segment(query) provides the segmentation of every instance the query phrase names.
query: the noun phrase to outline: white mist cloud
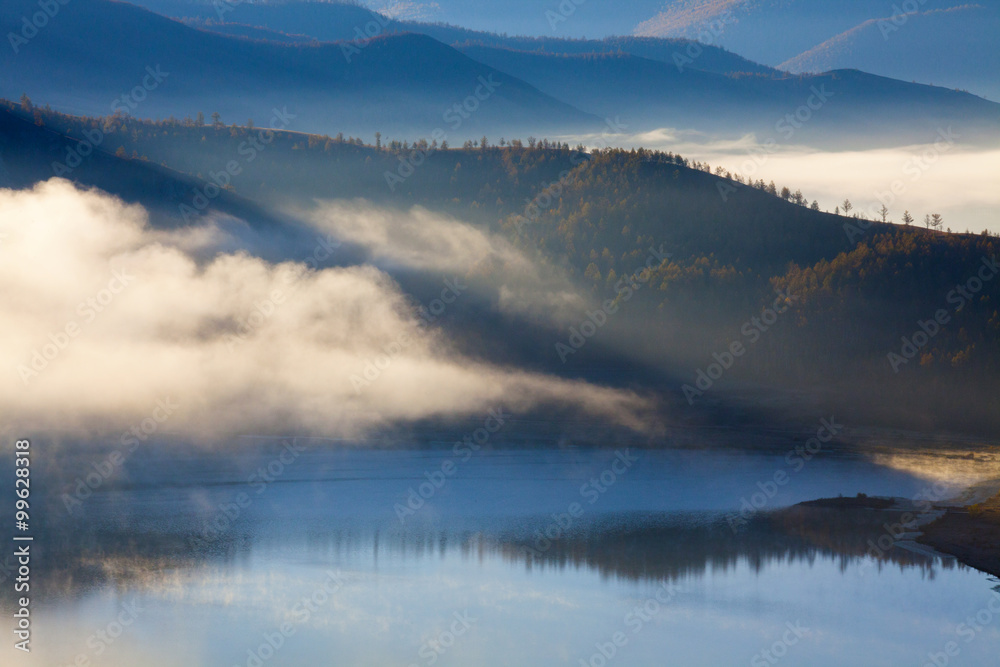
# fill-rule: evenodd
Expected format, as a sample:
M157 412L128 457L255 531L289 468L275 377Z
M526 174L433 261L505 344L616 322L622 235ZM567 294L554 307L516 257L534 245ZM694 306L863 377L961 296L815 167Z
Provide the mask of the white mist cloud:
M324 201L309 216L318 227L339 237L367 248L374 260L381 263L425 270L466 272L487 261L497 261L520 270L532 270L530 262L502 239L492 236L479 229L418 207L405 212L378 208L359 200L354 202Z
M404 211L379 208L363 201L348 202L326 201L304 215L320 230L366 248L373 263L388 268L402 267L445 274L458 273L478 281L480 286L496 290L496 304L502 312L529 315L558 325L577 321L590 304L577 290L567 276L538 257L530 258L502 237L474 226L419 207Z
M980 149L957 145L948 148L931 143L897 148L860 151L822 152L793 147L753 160L752 154L760 155L756 146L744 151L690 151L685 154L738 173L775 182L792 190L801 189L810 201L816 199L823 210L832 210L848 197L857 209L872 212L885 200L893 221L899 222L904 210L908 210L920 221L926 213L940 212L954 231L1000 231L1000 188L996 186L1000 171L1000 148Z
M455 354L441 332L421 326L405 295L388 275L370 265L312 271L295 262L273 264L245 253L222 253L201 261L192 252L217 238L210 230L155 231L148 228L146 211L99 192L78 190L66 180L54 179L25 191L0 190L0 322L0 371L8 375L0 385L0 411L12 426L120 430L147 417L165 398L178 406L162 428L203 436L256 432L296 431L330 435L355 435L374 425L438 416L476 415L501 405L515 413L547 405L573 408L621 425L643 430L649 403L634 394L468 360Z
M809 201L817 200L822 209L832 211L846 198L850 198L856 209L871 212L881 206L879 196L892 192L893 183L898 183L893 199L884 195L892 220L898 223L905 209L920 221L926 213L941 213L953 231L1000 232L1000 189L996 186L1000 173L1000 145L972 146L964 144L959 135L950 146L938 137L928 137L928 143L894 148L842 151L821 151L779 140L769 145L751 134L741 137L719 138L688 130L663 128L643 133L614 135L611 144L625 148L644 148L678 153L689 159L711 164L756 180L774 181L778 187L787 186L793 191L800 189ZM592 134L563 139L569 142L604 146Z

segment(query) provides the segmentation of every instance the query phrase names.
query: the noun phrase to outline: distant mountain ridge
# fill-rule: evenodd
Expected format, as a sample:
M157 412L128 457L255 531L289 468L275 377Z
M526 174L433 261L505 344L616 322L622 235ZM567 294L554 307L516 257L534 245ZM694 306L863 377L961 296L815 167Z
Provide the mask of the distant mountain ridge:
M297 129L370 135L376 131L397 136L430 135L439 128L452 140L489 133L573 131L598 128L601 121L545 94L526 83L480 63L425 35L391 34L355 46L349 55L337 44L286 44L225 36L193 28L134 5L106 0L73 0L17 53L0 48L0 95L15 100L23 93L64 110L93 115L111 114L115 99L127 91L138 91L134 114L150 117L180 116L219 112L226 123L254 118L260 124L272 116L274 109L287 109ZM0 7L0 32L18 31L22 18L38 7L30 0L9 0ZM164 73L154 82L144 75L149 67Z
M733 137L749 133L823 147L858 147L912 144L933 140L939 129L954 126L964 141L990 141L1000 134L1000 107L951 90L914 85L844 68L820 76L794 77L722 49L679 38L617 37L600 40L571 40L546 37L514 37L438 24L397 21L353 4L307 2L212 4L195 0L142 0L147 6L181 18L208 40L206 31L249 38L238 45L222 41L245 54L240 61L259 61L254 76L268 92L297 84L299 90L284 97L300 97L330 75L302 79L303 70L321 70L316 53L323 53L329 74L344 69L333 55L338 49L347 63L359 58L357 72L364 72L365 100L357 99L345 108L332 105L346 121L336 129L358 134L364 121L390 137L426 137L441 123L423 119L406 128L402 115L430 118L431 109L420 109L440 86L434 79L452 71L457 79L476 80L467 74L479 63L482 72L500 72L549 99L523 103L530 110L486 110L496 102L484 103L462 129L464 137L556 134L596 133L606 129L596 120L620 117L627 133L670 127ZM759 6L720 4L716 9L767 13L767 2ZM860 0L842 0L848 18L871 7ZM333 127L332 120L312 117L300 129L315 131ZM272 41L293 46L301 55L292 61ZM357 94L359 87L344 89L340 82L338 102ZM802 16L830 17L833 10L812 8ZM230 78L219 72L219 93L231 86ZM799 5L792 5L789 21L801 20ZM817 102L813 89L832 92ZM287 77L277 72L278 64L291 69ZM390 63L399 63L398 72L385 72ZM461 63L450 47L469 57ZM725 35L742 24L725 25ZM373 53L386 55L374 63ZM437 118L448 103L441 101ZM235 115L222 109L227 120Z
M525 35L545 35L555 37L600 39L608 36L630 34L635 25L661 9L666 0L631 0L624 2L568 1L564 3L560 0L425 0L365 0L364 4L374 10L388 13L399 19L429 22L444 22L473 29Z
M894 3L871 0L830 0L818 3L811 0L671 0L658 14L636 27L636 35L668 37L695 37L709 26L720 25L722 30L710 31L714 43L755 61L795 73L851 68L908 81L964 89L1000 102L1000 49L996 47L1000 26L1000 4L995 0L921 0L910 3Z
M728 71L755 65L720 49L686 50L679 61L677 49L694 43L640 38L616 38L599 41L514 38L428 25L447 39L473 34L484 39L446 44L426 34L391 31L402 26L356 5L318 3L212 5L181 0L148 0L153 4L234 18L267 19L264 27L195 18L171 19L132 4L110 0L74 0L16 52L0 50L0 96L18 100L21 94L73 113L102 116L121 109L140 117L213 115L213 123L255 123L306 132L360 136L459 142L482 137L591 136L607 131L607 119L618 119L615 130L633 134L667 127L732 138L752 133L761 139L826 148L857 148L919 144L936 140L939 132L950 128L962 143L990 143L1000 138L1000 106L968 94L876 76L850 69L800 77L757 66L757 71ZM0 29L15 30L34 5L31 0L10 0L0 8ZM305 41L309 36L370 34L374 38L335 42ZM309 30L295 37L276 28Z
M407 32L426 35L448 45L477 44L494 47L559 54L610 53L622 52L674 64L676 60L697 53L698 68L721 73L749 72L756 73L775 73L774 69L752 61L720 48L696 43L686 39L664 39L653 37L621 36L598 39L568 39L550 36L513 36L443 24L396 20L353 4L299 1L273 4L249 3L215 5L195 0L135 0L138 4L165 15L195 21L206 30L233 33L241 30L249 37L254 36L253 31L228 24L258 27L291 35L307 35L321 41L363 40L370 37Z
M656 14L623 29L619 21L623 15L637 15L638 8L607 10L591 4L585 10L606 17L605 24L631 36L608 36L597 39L567 39L564 32L546 29L545 21L514 22L523 37L432 22L435 12L428 13L425 22L387 17L356 4L298 1L277 3L210 3L199 0L136 0L158 12L197 21L211 31L261 38L264 34L255 27L292 35L307 35L326 42L402 32L422 33L451 46L479 45L516 50L569 54L621 52L674 64L695 53L693 67L717 73L825 72L836 69L857 69L882 76L964 90L1000 102L1000 50L995 47L996 34L1000 34L1000 4L993 0L922 0L913 8L866 0L833 0L821 3L802 0L678 0L648 9ZM473 16L472 5L444 7L439 14L448 20L466 22ZM569 23L584 20L584 7L573 4L575 10L561 19ZM522 8L527 15L535 16L554 11L533 5ZM479 8L482 15L497 15L493 6ZM521 6L520 0L512 0L503 7Z
M774 66L866 21L895 13L893 3L876 0L827 0L821 3L810 0L667 0L662 10L636 27L635 35L696 38L698 34L713 26L722 26L713 31L715 43L756 61ZM913 0L921 11L951 7L964 0Z
M838 68L855 68L897 78L962 88L995 101L1000 101L1000 48L996 45L1000 31L1000 9L979 4L972 4L899 16L886 16L869 20L816 46L805 52L780 64L779 68L793 73L825 71Z
M248 39L274 41L282 43L301 44L318 41L310 35L290 34L262 27L236 23L220 22L204 19L180 18L183 23L192 27L225 35L244 37Z
M969 94L889 79L853 70L842 70L807 76L726 76L693 68L681 70L671 65L627 54L564 56L475 46L461 47L468 56L525 80L557 98L604 118L621 118L633 131L661 127L688 128L708 133L721 132L737 135L752 132L763 138L770 137L781 143L806 143L834 148L920 143L936 136L940 128L953 127L963 141L994 140L1000 135L1000 106Z

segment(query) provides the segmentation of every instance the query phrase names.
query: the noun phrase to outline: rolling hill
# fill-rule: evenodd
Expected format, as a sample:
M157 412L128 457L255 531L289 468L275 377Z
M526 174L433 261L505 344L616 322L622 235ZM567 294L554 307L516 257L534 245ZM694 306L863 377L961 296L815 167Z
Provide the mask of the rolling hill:
M112 145L114 131L100 123L77 128L76 136L70 136L46 124L42 119L51 113L41 109L33 110L0 100L0 188L25 189L56 176L68 179L85 188L96 188L114 195L130 204L141 204L149 212L151 224L161 228L175 228L189 225L192 221L183 214L181 205L191 205L193 193L204 188L205 181L194 174L185 174L137 155L133 158L115 154L120 143ZM277 258L298 244L312 244L313 238L291 219L231 190L224 189L211 199L209 208L220 227L238 235L248 249L264 257Z
M505 236L514 247L542 254L596 300L619 299L622 314L609 319L600 337L562 364L552 345L567 335L563 328L497 312L491 301L474 300L448 317L449 334L471 355L575 377L608 380L608 369L628 368L627 381L687 405L681 390L720 351L745 334L747 322L773 300L776 287L795 297L793 313L774 327L689 416L694 420L730 405L730 392L796 392L806 404L818 399L817 387L823 387L822 405L854 421L918 428L997 429L994 395L988 389L1000 365L1000 319L995 304L1000 283L989 281L934 337L919 359L894 372L885 356L922 321L943 307L945 293L1000 253L998 241L990 235L954 234L869 222L817 211L779 196L773 184L737 182L675 154L638 150L603 150L585 155L549 142L436 150L394 189L385 178L415 153L398 143L377 147L343 139L277 130L271 143L232 180L234 200L263 211L301 208L315 199L362 197L377 205L408 212L414 204ZM165 187L176 187L170 206L198 187L260 129L118 118L88 119L8 103L0 134L7 183L24 186L51 176L50 161L98 127L104 132L103 145L128 159L107 155L81 166L67 176L155 206ZM643 280L649 286L624 299L621 284L650 254L650 247L671 254ZM244 218L263 240L275 237L249 214ZM409 289L421 279L403 272L394 275ZM847 233L848 225L866 230L858 236Z

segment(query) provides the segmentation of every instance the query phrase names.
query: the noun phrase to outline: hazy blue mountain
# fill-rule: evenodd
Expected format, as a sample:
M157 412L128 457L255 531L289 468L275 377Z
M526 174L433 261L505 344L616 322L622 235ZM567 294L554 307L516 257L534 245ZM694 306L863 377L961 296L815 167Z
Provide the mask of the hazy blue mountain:
M135 4L165 16L208 20L218 23L236 23L267 28L284 33L309 35L323 41L335 41L359 38L354 29L364 30L367 23L374 20L379 28L389 24L386 18L356 3L296 2L270 4L266 3L226 2L222 1L215 3L202 0L136 0Z
M398 18L430 22L446 22L478 30L504 32L509 34L538 35L578 38L601 38L613 35L630 34L637 24L660 10L665 0L631 0L627 2L613 2L606 0L568 0L564 4L559 0L506 0L502 2L492 2L484 0L429 0L425 2L418 0L365 0L365 5L378 11L389 12Z
M67 5L36 35L17 50L0 49L0 96L17 100L24 92L37 101L79 113L102 116L120 109L149 118L220 112L225 123L253 118L258 125L335 133L431 136L439 128L452 141L486 132L510 134L594 128L600 121L546 95L527 84L480 63L429 37L411 34L391 35L353 46L350 51L337 44L295 45L225 36L196 29L131 4L99 0L75 0ZM31 0L12 0L0 6L0 29L5 34L19 29L22 17L38 8Z
M691 44L690 40L627 36L631 29L629 25L620 32L627 35L600 39L565 39L526 27L521 36L512 36L489 30L478 30L446 24L391 19L353 4L299 1L271 4L212 4L195 0L136 0L140 4L165 15L199 21L200 26L209 30L258 38L287 39L251 30L245 26L254 26L290 35L307 35L323 41L357 40L372 36L403 32L423 34L449 45L473 43L520 50L567 54L624 52L673 64L691 53L698 53L698 68L724 73L739 72L772 73L773 69L717 47Z
M662 62L681 69L688 68L693 60L699 69L723 74L746 73L773 75L778 73L776 69L752 61L724 49L698 44L686 39L669 39L629 36L610 37L599 40L571 40L546 38L497 36L486 33L475 33L444 26L402 24L405 29L419 28L418 31L455 46L478 45L558 55L615 54L628 54Z
M671 65L626 54L591 56L562 56L471 46L462 49L470 57L528 81L547 93L606 119L618 117L633 131L653 127L691 128L707 132L757 132L783 143L805 142L834 147L884 145L914 141L934 141L939 128L952 126L965 141L976 137L995 138L1000 127L1000 106L967 93L879 77L854 70L841 70L813 76L726 76L694 69L698 63L681 71ZM798 120L787 115L801 113Z
M181 18L182 22L192 27L221 34L244 37L248 39L274 41L284 43L299 44L317 41L315 37L308 35L290 34L262 27L236 23L214 21L210 19L194 18Z
M841 68L855 68L895 78L964 89L1000 102L1000 49L996 43L1000 34L1000 7L977 4L894 17L885 16L868 20L782 63L779 67L791 72L815 72Z
M368 19L360 20L365 11L379 12L396 20L457 25L475 31L567 38L602 38L610 36L631 34L635 26L662 8L665 0L635 0L625 3L616 3L605 0L569 1L560 7L561 0L508 0L504 2L488 2L484 0L431 0L427 2L404 0L376 0L331 2L300 0L293 3L258 1L253 3L231 2L236 11L225 12L226 20L235 15L245 16L248 7L271 7L285 5L316 5L313 9L281 10L279 14L325 15L324 5L338 4L349 7L343 13L357 17L352 25L363 25ZM211 0L138 0L138 4L149 7L155 11L172 15L179 5L203 4L204 15L219 18Z
M812 0L668 0L660 10L635 28L635 35L696 38L698 34L720 24L724 29L715 32L712 43L720 45L755 61L774 66L798 55L866 21L895 13L894 7L904 4L877 0L830 0L819 2ZM951 7L962 3L956 0L914 0L922 11ZM947 35L949 40L958 35Z

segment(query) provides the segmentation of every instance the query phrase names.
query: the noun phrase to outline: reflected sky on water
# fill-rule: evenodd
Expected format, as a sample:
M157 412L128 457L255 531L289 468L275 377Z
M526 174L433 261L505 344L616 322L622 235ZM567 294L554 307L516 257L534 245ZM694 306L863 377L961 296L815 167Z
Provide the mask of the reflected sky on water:
M1000 600L989 577L952 561L900 548L872 550L899 513L788 507L798 500L859 493L913 497L928 486L928 479L853 456L826 456L794 471L784 456L688 451L627 453L587 450L481 452L465 461L449 452L308 449L263 484L252 475L281 455L277 445L238 458L194 449L182 458L150 452L134 458L76 506L73 488L92 452L38 468L36 486L46 483L46 526L38 532L33 575L34 651L26 662L5 642L0 655L21 664L62 666L85 660L94 665L711 665L770 664L762 652L786 665L922 665L953 641L960 650L950 664L993 665L1000 650ZM789 473L789 481L735 532L727 520L780 469ZM399 511L422 482L439 485L413 514ZM993 604L990 623L960 625ZM0 596L5 612L13 607L9 581ZM456 467L442 478L435 475L449 459Z

